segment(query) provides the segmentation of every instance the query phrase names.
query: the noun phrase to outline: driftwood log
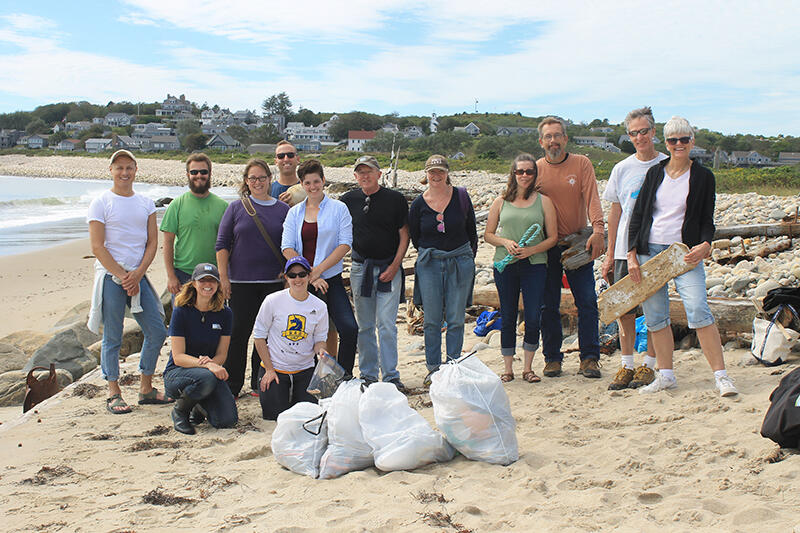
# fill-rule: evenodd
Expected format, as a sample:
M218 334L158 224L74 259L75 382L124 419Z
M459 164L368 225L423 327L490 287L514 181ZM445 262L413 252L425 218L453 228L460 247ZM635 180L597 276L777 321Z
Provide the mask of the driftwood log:
M772 254L787 250L792 247L792 241L788 239L782 239L766 243L760 246L747 248L743 240L739 247L729 248L727 253L715 256L713 259L716 263L723 265L731 265L736 264L744 260L752 260L756 257L766 257Z
M744 238L761 236L766 237L789 236L791 237L800 235L800 223L794 222L782 222L784 223L772 224L741 225L721 227L717 227L714 235L714 239L720 239L731 238L737 236Z

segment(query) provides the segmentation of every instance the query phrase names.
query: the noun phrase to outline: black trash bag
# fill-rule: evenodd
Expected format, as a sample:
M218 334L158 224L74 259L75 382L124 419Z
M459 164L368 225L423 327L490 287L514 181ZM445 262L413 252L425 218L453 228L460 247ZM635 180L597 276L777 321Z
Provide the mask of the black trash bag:
M778 386L770 395L771 404L765 416L761 430L761 435L772 440L777 443L783 448L798 448L800 444L800 368L797 368L782 378Z

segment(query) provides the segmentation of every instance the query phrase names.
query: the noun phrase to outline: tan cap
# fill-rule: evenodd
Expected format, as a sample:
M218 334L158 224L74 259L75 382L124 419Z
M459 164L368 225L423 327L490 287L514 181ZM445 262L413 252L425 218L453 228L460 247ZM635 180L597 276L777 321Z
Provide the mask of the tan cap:
M134 155L129 151L124 149L116 150L112 155L109 164L113 164L116 159L121 156L125 156L130 158L136 165L136 159Z
M446 158L442 155L434 154L429 157L426 162L425 167L425 171L434 169L438 169L442 170L449 171L449 165Z
M366 155L358 158L355 163L353 169L354 171L357 170L358 166L362 165L366 165L376 170L380 171L380 167L378 162L376 158L370 155Z

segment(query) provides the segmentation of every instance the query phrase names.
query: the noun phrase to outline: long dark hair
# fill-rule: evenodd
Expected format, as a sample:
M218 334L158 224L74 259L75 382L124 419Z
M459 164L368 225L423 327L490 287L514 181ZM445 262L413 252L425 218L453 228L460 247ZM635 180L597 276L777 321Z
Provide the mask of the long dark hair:
M521 153L516 157L512 163L509 177L506 189L503 195L504 200L511 202L516 198L518 191L518 187L516 179L515 172L517 169L517 164L522 161L528 161L533 163L533 168L534 172L533 179L530 186L524 191L523 198L528 199L535 190L537 186L538 170L535 157L528 153Z

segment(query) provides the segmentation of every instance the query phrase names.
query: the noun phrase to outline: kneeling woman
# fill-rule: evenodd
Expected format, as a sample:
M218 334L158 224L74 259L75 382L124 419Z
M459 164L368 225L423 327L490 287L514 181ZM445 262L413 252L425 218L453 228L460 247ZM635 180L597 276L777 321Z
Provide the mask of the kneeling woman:
M254 330L254 344L261 359L260 380L260 400L263 419L276 420L278 415L295 404L304 401L316 403L317 399L306 391L313 374L316 356L324 353L328 331L328 317L326 303L309 293L308 288L312 267L302 255L288 259L284 269L289 288L266 296L256 318Z
M220 279L217 267L209 263L201 263L195 267L190 282L186 283L176 297L169 330L172 348L164 374L165 389L171 397L177 398L172 414L175 429L181 433L194 434L195 430L190 420L201 422L206 415L210 424L216 428L232 427L238 422L238 414L234 398L226 382L228 374L223 365L227 356L231 333L232 311L224 305L224 297L220 287Z

